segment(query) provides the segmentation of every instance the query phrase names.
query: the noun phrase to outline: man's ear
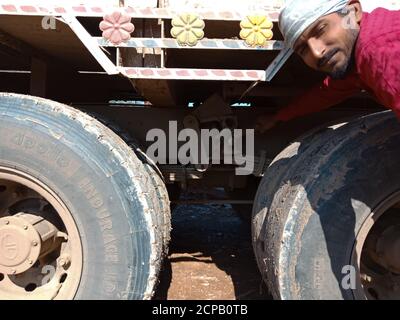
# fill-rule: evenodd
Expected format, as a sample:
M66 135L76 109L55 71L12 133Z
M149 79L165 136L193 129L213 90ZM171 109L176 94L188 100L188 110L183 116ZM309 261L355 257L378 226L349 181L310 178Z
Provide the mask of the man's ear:
M362 16L363 13L361 4L359 0L351 0L348 2L348 6L350 10L351 12L352 10L352 14L355 19L355 21L358 25L361 22Z

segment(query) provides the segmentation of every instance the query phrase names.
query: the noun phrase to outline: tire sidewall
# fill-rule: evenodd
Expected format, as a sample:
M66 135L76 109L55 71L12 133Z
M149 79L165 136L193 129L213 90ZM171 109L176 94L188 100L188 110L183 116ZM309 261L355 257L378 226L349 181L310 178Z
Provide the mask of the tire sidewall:
M80 234L83 254L83 268L79 287L75 299L143 299L147 291L151 254L151 241L143 203L138 196L140 192L132 182L125 168L110 150L109 146L98 141L98 136L85 130L80 123L48 106L43 100L39 104L30 98L12 96L0 98L0 165L13 168L29 174L51 188L62 200L71 213Z
M315 179L308 180L307 183L301 183L301 176L296 177L297 181L291 181L293 186L289 192L293 195L279 207L275 206L272 210L283 210L289 212L284 228L284 235L280 252L279 278L280 294L281 299L354 299L353 289L346 286L347 266L352 265L352 254L356 238L363 224L377 206L394 193L400 190L400 171L396 160L400 159L400 126L397 119L383 114L387 119L364 133L358 134L340 144L320 165L311 170L307 174L315 175ZM337 130L336 135L340 136L359 129L364 119L348 126ZM380 115L372 116L369 121L379 120Z

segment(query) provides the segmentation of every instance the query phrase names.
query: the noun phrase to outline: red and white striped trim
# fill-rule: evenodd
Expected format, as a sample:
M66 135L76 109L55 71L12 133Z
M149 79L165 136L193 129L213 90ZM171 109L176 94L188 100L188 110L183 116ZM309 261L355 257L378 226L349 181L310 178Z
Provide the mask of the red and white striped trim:
M67 7L63 6L55 6L45 5L41 6L36 4L34 5L27 4L25 5L18 5L10 3L8 4L0 4L0 14L25 15L37 15L41 16L46 15L52 15L56 16L66 14L70 14L76 16L97 16L102 17L106 12L103 7L87 6L82 6L84 5ZM113 10L111 7L109 10Z
M194 10L194 9L189 12L197 15L201 18L205 20L235 21L241 21L243 18L252 13L244 11L243 12L237 11L216 11L200 9L201 10ZM187 9L183 10L184 11L173 10L166 8L126 8L126 12L133 17L152 18L160 18L171 19L177 15L187 11ZM269 11L263 11L263 14L267 16L270 20L275 22L278 21L279 15L279 10L271 10Z
M147 48L174 49L189 49L230 50L254 50L259 51L282 50L284 47L283 41L277 41L273 40L267 41L263 47L248 47L243 40L223 39L203 39L198 41L197 45L193 46L180 46L176 39L170 38L166 38L162 39L158 38L133 38L116 46L118 47ZM96 40L99 46L108 47L114 47L115 45L105 39L100 37L95 37Z
M133 79L153 79L176 80L204 80L227 81L265 81L265 71L261 70L237 70L215 69L192 69L170 68L131 68L119 68L122 74Z
M56 6L44 5L42 6L35 4L18 5L11 2L4 4L0 4L0 14L17 15L31 15L42 16L47 15L51 16L70 15L78 17L102 17L107 13L112 12L118 8L108 6L110 7L96 6L87 6L83 5L75 6ZM171 19L175 16L182 13L177 10L173 10L166 8L140 8L126 7L120 9L123 10L133 18ZM222 11L212 11L202 9L204 10L191 10L191 13L197 14L201 18L205 20L238 21L240 21L252 12ZM273 9L269 11L262 11L271 21L277 22L280 11Z

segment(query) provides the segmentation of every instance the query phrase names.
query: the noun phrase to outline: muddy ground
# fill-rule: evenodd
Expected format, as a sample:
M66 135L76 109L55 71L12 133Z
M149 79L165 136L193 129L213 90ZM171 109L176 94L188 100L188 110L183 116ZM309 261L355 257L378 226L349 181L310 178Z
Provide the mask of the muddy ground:
M221 299L228 300L271 299L262 280L255 261L251 245L250 225L237 216L230 205L180 205L174 209L172 223L173 227L169 258L166 263L161 276L161 281L155 298L159 300L166 299L180 300L184 299L201 300L212 300Z

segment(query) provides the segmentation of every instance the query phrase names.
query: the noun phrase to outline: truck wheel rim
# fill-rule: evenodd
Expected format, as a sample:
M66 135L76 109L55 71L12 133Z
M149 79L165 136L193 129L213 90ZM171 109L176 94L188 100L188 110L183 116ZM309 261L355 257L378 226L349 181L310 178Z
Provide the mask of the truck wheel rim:
M78 229L71 213L59 196L44 183L24 172L18 170L0 166L0 299L73 299L77 291L81 278L83 261L82 256L82 247Z
M400 299L400 192L396 192L385 200L372 211L362 225L358 233L352 252L352 265L356 267L356 287L353 291L355 299L384 300Z

